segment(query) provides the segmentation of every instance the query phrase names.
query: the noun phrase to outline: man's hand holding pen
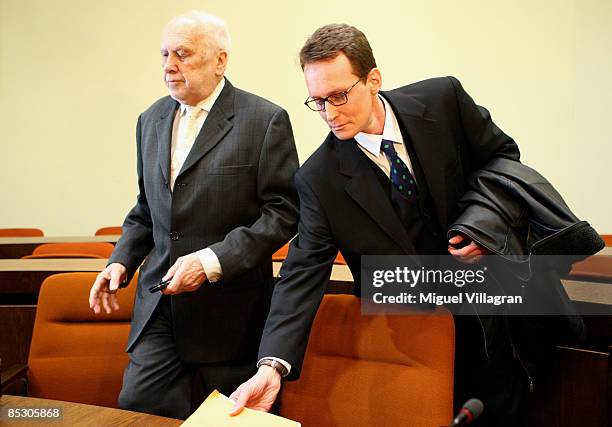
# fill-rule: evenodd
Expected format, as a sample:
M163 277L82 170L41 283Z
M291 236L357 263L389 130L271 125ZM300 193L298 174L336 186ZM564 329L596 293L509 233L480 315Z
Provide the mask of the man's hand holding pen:
M197 254L193 253L178 258L174 264L163 277L160 284L150 289L152 293L160 290L165 295L174 295L186 292L194 292L206 281L207 277Z

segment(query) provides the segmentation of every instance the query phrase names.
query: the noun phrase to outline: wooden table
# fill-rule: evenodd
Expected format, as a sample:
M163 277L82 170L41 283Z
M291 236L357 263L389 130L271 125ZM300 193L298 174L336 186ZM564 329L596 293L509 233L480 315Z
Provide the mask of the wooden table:
M339 265L333 264L332 271L329 283L326 289L325 293L338 294L352 294L354 288L353 277L347 265ZM276 279L278 279L281 266L282 266L282 262L273 262L273 274Z
M601 252L573 265L572 271L570 273L570 278L574 280L584 280L592 282L612 283L612 254L602 254Z
M102 235L100 236L79 236L33 237L0 237L0 259L20 258L23 256L31 254L36 247L41 244L48 243L84 242L103 242L116 243L121 235Z
M0 259L0 296L8 297L12 294L22 294L34 295L38 294L41 285L45 278L51 275L64 272L99 272L108 264L108 259L59 259ZM352 288L353 277L346 265L333 265L331 281L336 283L340 287ZM273 261L273 273L277 278L282 263Z
M7 296L10 294L22 294L37 295L44 279L51 275L63 272L99 272L105 267L108 261L107 259L84 259L79 258L65 259L58 258L56 259L0 259L0 296Z
M5 395L0 398L0 409L3 418L0 419L0 424L12 427L30 427L34 425L43 425L50 424L57 427L70 426L140 426L155 427L178 426L184 421L175 419L118 409L68 402L26 397ZM34 420L22 421L7 418L7 412L9 408L61 408L62 414L62 420Z

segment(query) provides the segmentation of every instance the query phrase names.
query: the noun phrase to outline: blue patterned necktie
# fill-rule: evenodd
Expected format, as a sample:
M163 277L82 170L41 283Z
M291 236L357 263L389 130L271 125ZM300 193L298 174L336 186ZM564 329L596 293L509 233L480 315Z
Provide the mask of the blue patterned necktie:
M392 141L383 139L381 143L381 149L385 154L390 164L390 177L391 181L397 190L405 197L411 200L416 198L417 189L414 178L406 164L400 159Z

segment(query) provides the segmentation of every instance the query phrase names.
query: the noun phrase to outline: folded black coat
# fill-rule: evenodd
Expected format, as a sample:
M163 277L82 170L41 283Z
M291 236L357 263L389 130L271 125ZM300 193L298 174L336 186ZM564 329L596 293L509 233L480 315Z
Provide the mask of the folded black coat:
M514 349L531 365L549 356L552 344L584 338L584 325L560 282L560 278L568 273L573 263L581 260L599 251L604 247L604 243L595 230L585 221L580 221L571 211L561 196L541 174L519 162L501 158L497 158L473 174L468 180L469 190L460 201L460 214L448 230L448 238L458 233L463 233L482 246L498 256L490 260L497 266L490 270L498 286L506 293L516 295L518 286L527 299L545 301L547 310L541 314L559 314L555 316L509 316L503 319L507 322ZM511 307L506 307L506 314L512 314Z
M541 174L519 162L501 158L497 158L469 177L468 184L470 189L460 200L460 215L449 228L449 237L459 232L465 233L493 253L504 256L553 255L573 256L575 262L599 251L604 247L604 243L595 230L585 221L580 221L571 211L561 196Z

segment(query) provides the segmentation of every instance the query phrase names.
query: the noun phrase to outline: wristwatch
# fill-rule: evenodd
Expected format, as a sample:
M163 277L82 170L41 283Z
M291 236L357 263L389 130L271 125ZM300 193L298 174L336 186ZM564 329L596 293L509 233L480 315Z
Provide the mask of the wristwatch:
M258 368L263 365L269 366L276 370L282 378L286 377L288 375L288 371L286 367L281 363L273 359L272 359L265 358L260 360L257 364L257 368Z

